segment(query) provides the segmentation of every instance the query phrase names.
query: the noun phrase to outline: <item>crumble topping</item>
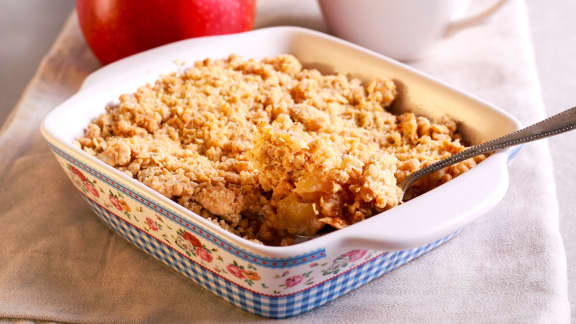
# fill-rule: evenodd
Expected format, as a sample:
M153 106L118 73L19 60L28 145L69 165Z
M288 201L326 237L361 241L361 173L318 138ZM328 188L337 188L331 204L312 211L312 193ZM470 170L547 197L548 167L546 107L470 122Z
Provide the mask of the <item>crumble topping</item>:
M412 113L394 115L386 110L398 94L393 81L383 77L365 83L341 74L325 75L314 69L305 69L293 55L282 55L257 61L232 55L226 59L218 60L206 59L183 71L163 76L153 84L142 86L136 92L121 95L118 104L107 106L106 112L91 122L78 142L82 149L198 214L243 237L273 245L291 245L294 235L313 235L327 228L340 229L398 205L402 194L398 184L413 171L465 149L455 123L447 119L435 122ZM414 186L414 196L427 191L472 168L485 157L476 157L443 169L420 180Z

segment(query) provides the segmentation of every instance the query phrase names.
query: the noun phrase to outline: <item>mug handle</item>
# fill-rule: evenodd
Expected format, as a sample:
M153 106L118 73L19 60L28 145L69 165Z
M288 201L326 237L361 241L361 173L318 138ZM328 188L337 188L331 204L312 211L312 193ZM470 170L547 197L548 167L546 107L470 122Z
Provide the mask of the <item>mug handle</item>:
M467 28L479 25L485 22L487 18L491 16L501 9L509 0L498 0L497 2L483 11L474 15L465 18L459 19L449 24L446 28L444 34L444 38L450 37L462 30Z

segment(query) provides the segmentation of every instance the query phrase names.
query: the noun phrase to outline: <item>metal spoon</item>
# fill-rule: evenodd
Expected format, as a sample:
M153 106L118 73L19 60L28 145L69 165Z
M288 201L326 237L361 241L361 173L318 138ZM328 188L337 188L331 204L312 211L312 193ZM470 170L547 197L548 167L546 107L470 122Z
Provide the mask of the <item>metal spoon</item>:
M524 143L530 142L547 137L554 136L572 130L576 127L576 106L565 111L550 117L537 123L495 139L481 144L470 147L465 150L450 157L436 162L424 168L418 170L409 175L400 185L403 192L402 201L404 201L404 197L407 191L414 182L424 176L451 165L475 156L496 151L508 147Z
M404 201L405 195L407 191L414 182L424 176L456 163L460 162L475 156L496 151L508 147L517 145L560 134L572 130L576 128L576 106L532 125L487 142L470 147L463 151L448 158L436 162L428 166L418 170L409 175L400 185L402 189L403 193L401 201ZM294 243L300 243L309 240L318 236L309 236L295 235L294 239Z

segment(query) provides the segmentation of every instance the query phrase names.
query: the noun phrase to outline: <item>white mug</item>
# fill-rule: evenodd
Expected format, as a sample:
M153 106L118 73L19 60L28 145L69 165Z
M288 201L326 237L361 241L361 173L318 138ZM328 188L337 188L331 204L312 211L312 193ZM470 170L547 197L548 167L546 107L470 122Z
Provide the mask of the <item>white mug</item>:
M477 14L466 18L460 18L468 6L470 0L318 0L326 23L332 32L339 37L402 61L410 61L421 57L429 47L438 41L462 29L482 23L488 17L496 13L508 0L497 0L492 6Z

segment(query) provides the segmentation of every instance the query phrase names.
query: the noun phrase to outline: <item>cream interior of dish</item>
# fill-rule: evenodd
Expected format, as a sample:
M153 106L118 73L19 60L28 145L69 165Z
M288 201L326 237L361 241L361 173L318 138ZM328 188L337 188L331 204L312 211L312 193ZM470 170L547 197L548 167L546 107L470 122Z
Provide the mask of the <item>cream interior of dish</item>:
M106 107L106 112L90 123L77 143L84 150L198 214L241 236L273 245L290 245L295 235L312 235L326 228L340 229L398 205L401 197L401 191L397 184L413 171L464 149L455 123L447 119L435 121L409 113L394 115L385 110L397 96L395 84L384 76L365 83L340 74L324 75L314 69L304 69L295 57L288 55L266 58L260 61L248 60L233 55L223 60L206 59L183 71L164 76L151 85L142 86L135 92L120 96L119 103ZM484 158L478 157L449 167L425 178L414 185L415 195L427 191L466 171Z

